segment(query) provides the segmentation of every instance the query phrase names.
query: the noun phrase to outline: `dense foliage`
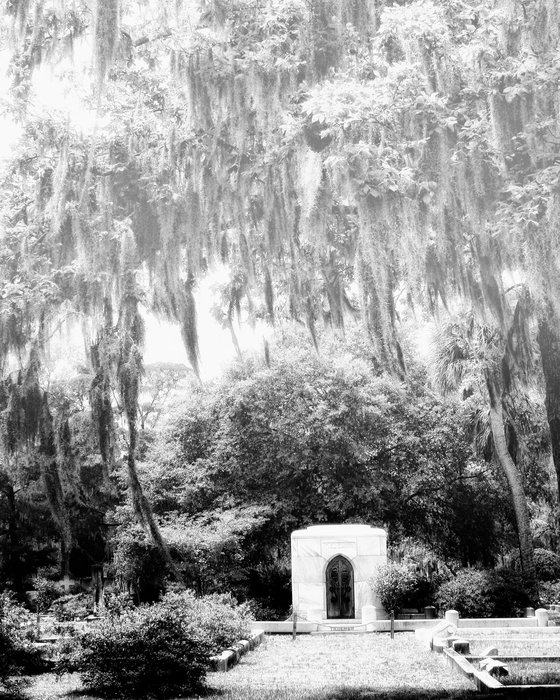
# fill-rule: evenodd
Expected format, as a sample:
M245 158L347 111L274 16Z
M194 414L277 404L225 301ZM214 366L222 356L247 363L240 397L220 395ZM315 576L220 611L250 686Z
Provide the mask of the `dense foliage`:
M12 594L4 592L0 594L0 686L7 692L16 694L26 686L28 681L25 676L45 669L39 653L30 643L30 639L26 637L26 631L25 624L30 618L28 611L20 605L16 603Z
M437 594L436 601L441 610L457 610L462 617L514 617L521 616L528 605L535 602L527 594L524 588L519 574L509 569L503 569L491 570L462 569L452 578L440 586Z
M213 596L197 599L190 591L180 594L168 594L160 603L136 608L127 606L111 606L98 624L84 634L67 644L67 653L59 661L58 672L78 671L86 687L98 693L128 697L167 697L200 691L210 663L210 657L249 634L251 618L246 608L238 607L229 596Z
M404 598L404 607L422 612L426 606L434 606L437 592L442 583L449 580L461 566L460 562L448 556L444 558L433 550L431 546L414 538L403 538L391 546L388 553L388 560L404 566L411 572L414 585L409 588Z
M539 587L540 599L541 606L557 605L560 600L560 580L556 580L552 581L547 581L540 583Z
M58 622L63 622L84 619L93 613L93 598L91 594L87 593L80 593L76 594L70 594L58 597L52 602L53 613Z
M51 566L54 575L88 576L90 564L111 559L106 544L113 542L116 574L142 599L156 598L170 576L203 592L226 588L281 609L288 601L286 543L290 530L312 522L355 520L386 525L394 541L411 534L464 565L489 564L519 541L521 568L530 587L537 579L532 537L540 514L549 512L536 544L557 548L558 493L543 465L548 450L560 479L560 368L558 217L558 8L556 0L405 0L394 5L381 0L192 0L155 2L11 0L2 7L0 34L2 55L9 55L10 88L5 100L6 120L22 129L2 172L0 207L0 580L22 594L40 567ZM343 363L278 356L265 343L264 362L244 363L221 386L193 389L177 419L156 438L142 432L159 424L160 410L142 393L144 318L146 310L179 324L193 375L200 378L196 284L217 264L228 271L214 309L239 351L237 321L285 324L288 317L306 327L310 344L327 357L336 355L321 338L321 325L351 334L356 320L364 333L367 350ZM440 373L440 388L458 391L463 405L437 397L412 360L404 328L411 315L434 318L442 344L433 364ZM49 351L67 354L65 340L80 332L86 349L75 357L77 383L50 381ZM44 99L46 75L56 104ZM480 449L472 454L470 426Z
M558 580L560 577L560 557L556 552L541 548L535 548L535 560L539 581L544 582ZM511 563L514 569L520 570L519 556L513 555Z
M141 608L127 612L116 618L107 618L95 629L81 637L68 667L80 673L84 685L98 692L112 694L116 692L125 697L152 696L157 697L170 696L199 689L209 663L209 646L172 610L155 605L148 608Z
M258 361L238 366L214 386L198 389L159 434L139 467L155 512L186 580L200 592L232 590L241 598L256 598L262 607L287 611L290 600L289 577L289 537L291 530L318 522L366 522L386 527L394 544L408 535L431 547L435 558L463 563L489 565L513 546L512 516L499 473L474 455L468 430L470 409L454 401L442 401L429 390L421 371L408 386L374 374L366 359L349 355L356 342L330 349L329 357L318 358L297 344L274 348L274 359L270 366ZM145 596L150 580L157 590L164 585L157 551L122 509L114 540L116 569L129 580L144 579Z
M228 594L214 594L202 597L197 597L190 591L179 593L168 592L163 599L161 605L171 610L178 618L182 618L186 623L196 629L209 647L211 654L217 654L241 639L247 639L250 635L253 618L249 605L240 605Z
M403 563L388 562L388 563L378 568L374 577L369 583L374 593L381 603L383 607L387 612L392 613L396 616L400 613L406 602L413 597L418 584L418 578L414 571L407 565Z

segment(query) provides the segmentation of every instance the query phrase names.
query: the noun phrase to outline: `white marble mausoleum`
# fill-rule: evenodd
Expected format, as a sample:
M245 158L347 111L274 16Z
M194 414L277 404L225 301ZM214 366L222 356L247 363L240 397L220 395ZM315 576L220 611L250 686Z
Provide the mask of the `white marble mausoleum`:
M374 595L368 582L374 575L378 567L387 562L386 545L387 536L385 530L361 524L343 524L339 525L317 525L293 532L291 538L292 588L293 610L300 616L312 621L331 619L362 619L362 609L366 608L368 618L382 619L387 617L379 601Z

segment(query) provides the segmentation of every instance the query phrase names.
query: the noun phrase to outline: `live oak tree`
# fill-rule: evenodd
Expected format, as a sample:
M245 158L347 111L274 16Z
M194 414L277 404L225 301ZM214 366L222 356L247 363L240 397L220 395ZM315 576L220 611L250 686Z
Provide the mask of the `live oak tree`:
M44 347L53 324L71 312L86 317L95 379L91 397L107 472L114 460L110 390L118 384L128 423L130 483L138 513L151 522L135 469L138 392L142 351L136 333L139 303L179 322L194 373L200 370L194 290L197 278L216 261L226 262L236 273L225 317L230 326L243 297L252 313L270 319L286 314L306 324L315 345L319 321L342 328L348 317L361 317L378 367L402 378L406 371L397 327L401 300L437 315L462 300L482 319L492 319L507 340L517 315L512 284L525 286L536 319L555 463L560 475L560 413L557 240L557 84L558 10L555 0L416 0L393 6L371 0L222 0L144 5L116 0L71 3L9 0L3 37L12 49L10 109L26 127L4 185L3 288L0 328L4 372L9 372L8 355L28 371L31 346ZM47 75L51 66L53 82L83 94L81 119L94 123L89 130L60 112L34 111L38 82ZM490 376L490 410L499 437L502 392ZM106 338L115 338L115 351L101 351ZM89 45L92 62L80 60ZM520 342L507 348L513 358ZM155 520L149 528L158 540Z

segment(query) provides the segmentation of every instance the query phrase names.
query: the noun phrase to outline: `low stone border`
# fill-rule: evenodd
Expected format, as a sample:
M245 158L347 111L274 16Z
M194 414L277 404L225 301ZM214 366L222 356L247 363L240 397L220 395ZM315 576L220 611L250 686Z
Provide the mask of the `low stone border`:
M474 674L474 678L479 692L487 694L503 694L507 697L529 696L540 700L546 698L557 699L560 695L560 685L507 685L503 684L487 672L480 670L475 670Z
M475 667L472 662L487 657L480 657L460 654L454 649L448 646L453 640L453 636L446 639L434 639L432 649L443 654L448 665L475 683L478 691L485 694L500 694L506 697L528 696L542 698L553 698L558 699L560 695L560 685L505 685L485 670L481 670ZM557 661L559 657L507 657L496 654L491 657L503 661L512 660L531 660L535 661L543 659Z
M264 635L264 630L257 630L252 632L247 640L241 640L234 644L229 648L223 651L218 655L211 658L211 670L221 672L226 672L236 665L244 654L258 646L263 641Z
M444 652L447 664L449 666L471 680L473 679L476 669L468 659L457 652L453 649L445 649Z

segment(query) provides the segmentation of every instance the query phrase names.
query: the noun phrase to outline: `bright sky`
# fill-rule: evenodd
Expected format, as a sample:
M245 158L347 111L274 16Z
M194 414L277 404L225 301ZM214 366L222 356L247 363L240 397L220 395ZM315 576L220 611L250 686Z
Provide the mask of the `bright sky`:
M222 373L227 365L234 359L236 354L229 330L222 328L211 314L212 297L209 291L209 280L201 282L195 294L198 318L200 357L200 368L202 379L209 379ZM182 339L179 325L158 319L150 314L145 314L146 338L144 360L146 364L161 362L183 363L189 366L187 354ZM242 352L252 352L262 350L267 330L262 324L257 324L254 331L247 322L240 327L235 323L235 330Z
M180 363L190 366L185 348L182 339L179 325L157 319L150 314L146 319L146 339L144 355L144 364L149 364L161 362ZM206 317L199 314L199 340L201 356L201 374L203 379L209 379L220 374L228 363L234 359L235 353L230 337L229 332L221 328Z
M195 291L197 310L200 356L200 372L202 380L209 380L220 375L236 356L229 330L222 327L214 318L211 312L213 297L210 291L213 277L211 276L201 282ZM190 367L179 324L158 318L153 314L145 310L143 314L145 323L144 364L165 363L178 363ZM80 365L87 365L83 335L79 325L73 322L68 326L63 326L51 340L49 364L51 368L50 379L62 379L75 372ZM253 329L249 323L245 322L240 325L235 323L235 331L243 355L263 351L264 340L272 330L266 324L257 323ZM71 316L71 321L75 320L75 316Z

